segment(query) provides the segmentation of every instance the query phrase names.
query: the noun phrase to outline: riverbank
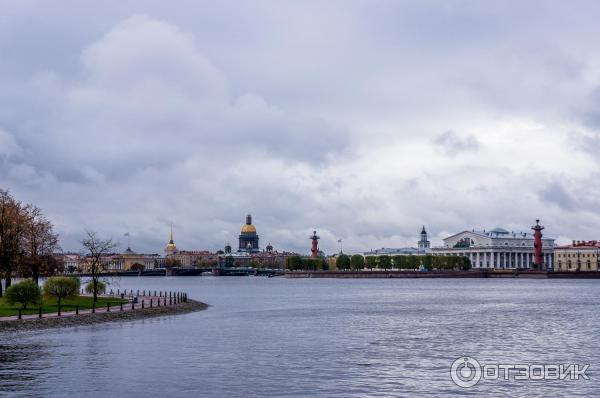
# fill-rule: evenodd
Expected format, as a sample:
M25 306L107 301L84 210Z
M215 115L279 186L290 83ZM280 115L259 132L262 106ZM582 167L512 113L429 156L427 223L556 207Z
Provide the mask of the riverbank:
M182 314L204 310L209 307L207 304L197 301L188 298L186 302L182 302L177 304L151 308L147 307L128 311L122 311L114 310L110 312L82 313L71 316L54 316L50 317L6 320L0 321L0 332L5 331L12 331L33 330L77 326L82 326L108 322L125 321L129 321L161 316Z
M573 279L600 279L600 272L594 271L564 272L539 271L525 270L484 270L452 271L431 271L427 272L415 271L387 270L389 271L375 270L345 271L300 271L286 272L284 277L289 278L338 278L353 279L376 278L522 278L543 279L550 278Z

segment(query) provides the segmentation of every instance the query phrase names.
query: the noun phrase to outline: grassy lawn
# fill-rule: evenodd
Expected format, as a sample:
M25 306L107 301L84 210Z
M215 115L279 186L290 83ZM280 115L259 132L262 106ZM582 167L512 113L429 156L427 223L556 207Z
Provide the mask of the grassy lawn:
M74 311L77 305L79 305L79 309L92 309L92 298L82 296L72 299L63 299L61 303L61 312ZM18 310L22 306L19 304L9 305L4 298L0 298L0 317L9 316L13 316L18 314ZM42 313L56 313L58 310L57 300L53 298L42 298ZM105 308L109 302L112 307L118 307L121 302L125 302L127 301L116 298L99 298L95 308ZM22 312L24 315L29 314L37 314L39 310L39 305L30 305Z

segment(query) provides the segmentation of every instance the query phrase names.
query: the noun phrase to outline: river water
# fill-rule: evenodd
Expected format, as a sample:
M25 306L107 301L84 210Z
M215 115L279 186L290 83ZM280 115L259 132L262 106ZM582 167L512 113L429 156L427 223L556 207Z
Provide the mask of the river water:
M171 397L273 397L456 396L600 396L600 374L595 370L600 364L599 314L600 282L584 280L470 279L387 279L369 280L265 278L261 277L204 277L135 277L113 280L113 288L187 291L190 297L212 305L207 311L130 322L95 325L64 329L19 333L0 333L0 396ZM590 380L568 381L544 381L484 380L472 388L459 388L450 379L450 367L455 358L468 355L483 363L526 364L590 364Z

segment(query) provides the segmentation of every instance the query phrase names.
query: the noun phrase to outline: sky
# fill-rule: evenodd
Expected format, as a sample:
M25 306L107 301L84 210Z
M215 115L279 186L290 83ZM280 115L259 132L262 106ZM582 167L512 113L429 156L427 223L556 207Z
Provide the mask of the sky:
M340 238L345 252L358 252L377 248L415 246L423 224L435 246L445 237L464 230L501 228L525 232L540 218L547 234L559 242L600 239L600 46L599 1L301 1L54 1L0 0L0 185L22 201L37 204L54 223L64 251L80 251L84 230L94 230L127 246L124 234L130 232L132 249L139 252L162 253L172 224L179 249L217 250L229 242L234 246L247 213L251 213L263 247L308 253L313 229L321 236L320 247L327 253L338 252Z

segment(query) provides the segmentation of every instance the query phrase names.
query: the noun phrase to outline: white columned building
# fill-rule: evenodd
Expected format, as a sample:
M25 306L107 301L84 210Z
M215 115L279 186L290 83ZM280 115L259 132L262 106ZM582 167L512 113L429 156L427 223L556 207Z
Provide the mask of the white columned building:
M501 269L518 269L531 268L534 260L534 242L533 233L511 232L501 228L496 228L490 231L464 231L443 239L443 247L432 248L430 253L440 255L464 256L469 258L474 269L486 268ZM554 238L542 238L542 250L544 261L544 268L552 268L553 264Z

